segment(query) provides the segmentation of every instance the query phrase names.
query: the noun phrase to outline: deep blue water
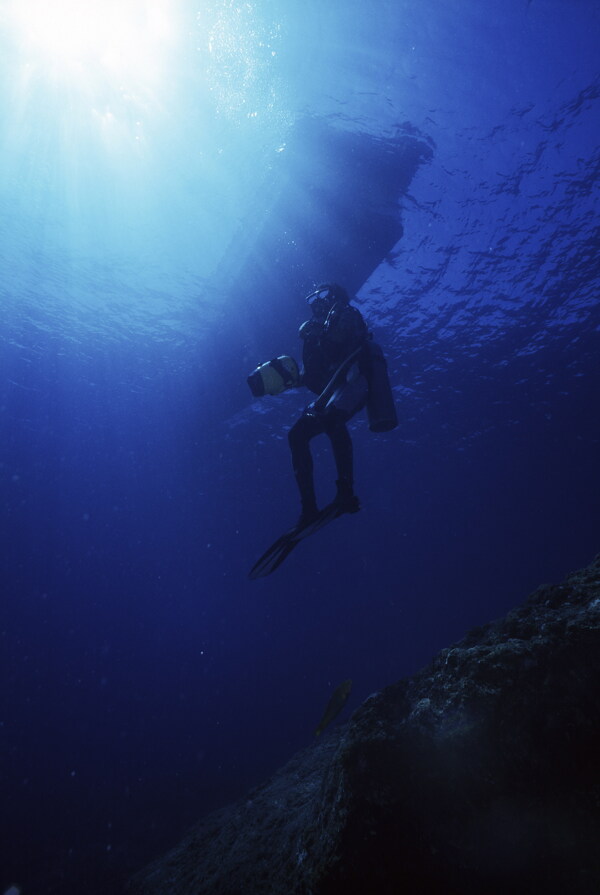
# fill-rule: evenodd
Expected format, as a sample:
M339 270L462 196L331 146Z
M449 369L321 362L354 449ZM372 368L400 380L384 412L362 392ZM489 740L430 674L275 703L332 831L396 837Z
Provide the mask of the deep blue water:
M522 601L531 590L587 563L598 550L599 347L598 128L600 10L595 0L455 0L211 2L150 2L106 3L91 32L61 28L32 0L0 8L1 514L0 893L115 893L124 877L176 841L201 814L243 794L309 742L333 686L351 677L350 711L372 692L419 669L441 648ZM308 394L252 400L244 379L255 365L279 353L301 354L296 330L305 318L304 294L327 278L346 283L387 355L401 424L393 434L374 436L361 416L352 424L361 514L343 518L303 545L269 580L248 582L247 571L261 552L299 513L285 436ZM328 444L314 443L321 500L331 497L334 476Z

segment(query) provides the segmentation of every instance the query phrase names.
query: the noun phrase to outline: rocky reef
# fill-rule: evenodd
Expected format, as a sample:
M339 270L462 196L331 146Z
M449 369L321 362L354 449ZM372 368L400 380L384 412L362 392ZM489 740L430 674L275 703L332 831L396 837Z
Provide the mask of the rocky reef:
M471 631L461 642L441 652L425 670L368 698L347 724L295 756L282 770L240 802L206 817L179 846L137 875L127 890L133 895L343 895L402 892L427 895L505 895L509 893L599 893L600 884L600 555L593 564L556 586L543 586L508 617Z

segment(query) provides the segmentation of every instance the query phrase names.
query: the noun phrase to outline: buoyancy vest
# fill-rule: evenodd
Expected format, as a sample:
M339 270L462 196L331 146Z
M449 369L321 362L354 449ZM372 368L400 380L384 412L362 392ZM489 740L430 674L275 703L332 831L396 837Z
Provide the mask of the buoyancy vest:
M300 328L304 338L303 355L303 384L316 394L320 394L330 380L335 371L344 360L348 356L366 340L367 332L366 325L358 309L351 306L339 304L332 309L323 323L313 320L307 322Z

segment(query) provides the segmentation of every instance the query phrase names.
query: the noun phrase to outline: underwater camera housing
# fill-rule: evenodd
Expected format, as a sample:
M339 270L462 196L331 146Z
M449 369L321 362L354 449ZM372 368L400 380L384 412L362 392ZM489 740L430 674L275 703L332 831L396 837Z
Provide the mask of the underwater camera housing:
M292 357L283 355L260 365L248 376L247 381L251 391L255 397L261 397L265 395L276 395L299 384L299 368L297 363Z

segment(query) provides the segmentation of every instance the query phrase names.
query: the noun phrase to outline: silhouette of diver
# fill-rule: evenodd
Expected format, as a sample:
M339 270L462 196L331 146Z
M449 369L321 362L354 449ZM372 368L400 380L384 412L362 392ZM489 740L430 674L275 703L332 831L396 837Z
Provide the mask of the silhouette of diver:
M351 305L348 293L339 284L323 284L306 297L313 316L300 327L299 334L303 342L303 365L298 384L303 385L318 396L305 410L288 434L294 472L301 498L301 514L297 527L304 527L316 519L318 514L313 475L313 460L309 442L317 435L326 434L331 442L337 473L337 492L334 503L339 513L356 512L360 509L360 502L354 492L353 469L353 445L346 423L366 405L369 388L367 378L362 369L368 335L366 324L359 310Z
M304 385L317 395L290 430L288 435L293 467L301 499L301 515L295 527L278 538L255 563L249 573L251 580L274 572L301 541L344 513L356 513L361 507L354 490L353 473L353 446L347 427L348 421L366 405L371 432L387 432L398 426L395 404L382 349L372 338L358 309L352 306L346 290L336 283L321 285L306 297L313 315L300 326L299 334L303 341L303 365L301 371L293 357L282 355L260 365L250 374L247 381L253 396L277 395L288 389ZM337 472L337 491L335 499L322 510L318 511L313 478L313 460L309 442L319 434L326 434L331 441Z

